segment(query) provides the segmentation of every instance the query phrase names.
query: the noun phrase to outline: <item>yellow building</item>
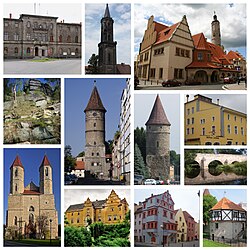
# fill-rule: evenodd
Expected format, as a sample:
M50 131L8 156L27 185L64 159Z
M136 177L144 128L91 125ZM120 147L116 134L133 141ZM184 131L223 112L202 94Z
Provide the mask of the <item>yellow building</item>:
M113 189L107 199L103 200L97 200L92 202L88 197L84 203L72 205L71 204L65 213L66 218L70 225L79 226L86 226L90 220L93 224L93 222L102 222L105 224L115 224L124 221L126 215L129 210L128 204L125 198L124 199L120 199Z
M187 101L185 104L184 116L185 124L185 144L188 145L246 145L247 139L247 118L246 114L223 106L219 105L219 100L218 98L217 103L213 103L211 98L206 97L201 95L195 95L193 100L189 101L187 96Z
M175 221L177 224L177 242L182 242L187 241L187 226L184 214L181 208L179 210L175 210Z

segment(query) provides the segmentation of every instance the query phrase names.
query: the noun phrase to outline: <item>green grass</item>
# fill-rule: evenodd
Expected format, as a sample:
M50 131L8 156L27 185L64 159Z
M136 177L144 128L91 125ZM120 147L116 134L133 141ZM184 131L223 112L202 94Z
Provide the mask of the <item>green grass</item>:
M230 247L230 245L225 244L209 240L203 239L203 247Z
M48 239L44 240L38 239L24 239L20 240L15 240L15 242L18 242L28 244L35 245L50 246L50 245L52 246L60 246L61 244L60 240L59 239L55 240L56 239L51 240L51 244L50 244L50 240Z
M33 59L30 61L35 62L46 62L58 60L60 59L52 58L42 58L40 59Z

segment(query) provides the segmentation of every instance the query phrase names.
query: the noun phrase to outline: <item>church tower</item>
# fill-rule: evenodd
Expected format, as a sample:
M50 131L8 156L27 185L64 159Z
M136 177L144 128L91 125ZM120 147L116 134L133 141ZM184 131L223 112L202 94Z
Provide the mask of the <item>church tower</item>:
M24 168L20 159L18 155L17 155L15 159L10 168L10 194L22 194L24 191Z
M39 169L40 175L40 190L39 190L41 194L53 194L52 179L52 168L50 163L46 155L45 155L43 159Z
M212 34L211 39L213 44L221 46L221 38L220 27L220 23L217 19L217 15L215 13L214 11L214 13L213 20L211 24L212 30Z
M104 173L102 174L107 175L105 152L105 116L106 110L103 105L96 86L94 86L87 106L84 111L85 113L85 169L97 174Z
M116 72L116 47L117 43L118 42L114 41L113 28L114 20L111 18L108 5L107 3L105 11L104 16L101 20L101 41L98 45L99 49L99 73L108 74L115 74Z
M149 169L150 176L153 178L159 178L165 180L169 177L170 163L170 127L171 125L166 115L160 99L159 95L157 95L154 105L149 118L145 125L146 125L146 162Z

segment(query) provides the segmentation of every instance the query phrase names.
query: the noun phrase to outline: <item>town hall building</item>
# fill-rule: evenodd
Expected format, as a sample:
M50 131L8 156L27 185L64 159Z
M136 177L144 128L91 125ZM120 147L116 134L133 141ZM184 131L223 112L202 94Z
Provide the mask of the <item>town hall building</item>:
M58 17L37 15L23 14L22 13L18 19L12 17L11 13L8 18L4 18L4 31L3 29L4 37L4 59L13 59L44 58L81 58L81 23L65 23L64 20L61 22L57 22Z

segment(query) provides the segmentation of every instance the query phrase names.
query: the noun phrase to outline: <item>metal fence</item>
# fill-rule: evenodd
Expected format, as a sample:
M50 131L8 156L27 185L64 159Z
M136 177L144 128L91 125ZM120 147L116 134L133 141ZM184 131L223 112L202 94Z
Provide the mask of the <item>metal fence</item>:
M242 247L246 246L247 242L247 239L237 238L239 239L231 239L223 237L218 237L204 234L203 237L205 239L209 239L209 240L225 244L236 247Z

